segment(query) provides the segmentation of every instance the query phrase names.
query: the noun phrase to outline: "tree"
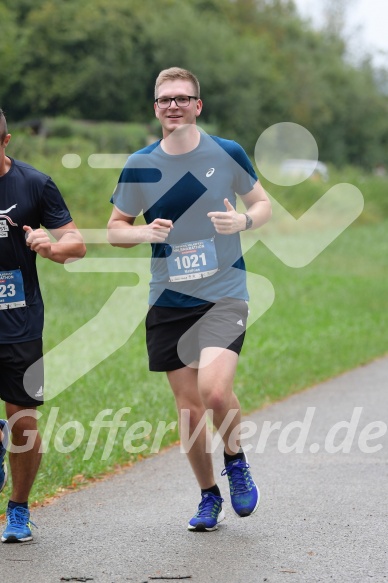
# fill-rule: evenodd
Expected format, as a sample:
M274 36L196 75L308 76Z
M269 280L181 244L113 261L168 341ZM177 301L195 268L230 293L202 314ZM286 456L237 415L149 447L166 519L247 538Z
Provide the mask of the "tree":
M19 30L15 13L3 4L0 4L0 52L1 56L0 77L0 106L7 110L9 104L6 98L8 92L13 85L18 82L22 70L25 63L26 55L26 44L24 39Z
M252 154L256 141L263 130L274 123L289 121L301 124L312 132L318 143L322 159L340 164L351 162L371 166L376 160L387 162L388 125L386 72L376 72L369 61L353 64L347 59L343 30L344 16L352 0L325 0L326 26L318 32L300 18L291 0L159 0L157 12L153 0L87 0L81 3L76 0L15 0L7 6L0 5L2 65L0 69L0 88L1 106L6 109L10 120L30 117L67 115L83 119L127 121L150 123L153 119L153 94L155 78L161 69L178 65L192 70L200 78L204 105L200 123L210 124L226 137L238 140Z

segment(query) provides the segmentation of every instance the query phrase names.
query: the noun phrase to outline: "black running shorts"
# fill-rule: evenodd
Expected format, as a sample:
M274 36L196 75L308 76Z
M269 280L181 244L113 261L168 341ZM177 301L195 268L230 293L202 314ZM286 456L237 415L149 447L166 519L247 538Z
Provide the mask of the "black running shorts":
M232 298L224 298L214 303L208 303L190 308L175 308L154 306L150 307L146 319L146 337L150 371L170 371L182 368L199 359L201 350L206 347L217 347L226 348L240 354L244 340L248 313L248 306L246 301Z
M24 407L35 407L43 404L43 394L44 380L42 350L42 338L36 340L11 344L0 344L0 398L4 401L16 405ZM38 363L30 369L28 368L36 362Z

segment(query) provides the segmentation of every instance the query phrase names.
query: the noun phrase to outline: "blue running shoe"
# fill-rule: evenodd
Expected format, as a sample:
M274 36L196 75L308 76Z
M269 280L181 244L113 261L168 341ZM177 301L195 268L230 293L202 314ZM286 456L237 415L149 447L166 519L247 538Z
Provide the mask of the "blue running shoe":
M30 511L22 506L17 506L13 509L8 508L6 517L7 519L7 525L0 540L5 543L11 543L24 542L32 540L31 525L37 526L30 520Z
M217 524L225 519L225 514L222 508L222 503L224 500L220 497L215 495L210 492L204 492L201 501L198 507L198 511L190 521L188 525L188 530L201 532L208 531L213 531L217 529Z
M6 455L9 436L8 424L6 420L0 420L0 429L3 435L2 441L0 443L0 492L3 490L7 482L8 473L7 472L7 465L5 461L5 455Z
M246 460L239 459L229 463L222 472L221 475L227 475L229 483L231 500L232 506L236 514L241 517L245 517L250 515L256 511L259 505L260 499L260 493L258 488L253 479L250 471L250 467Z

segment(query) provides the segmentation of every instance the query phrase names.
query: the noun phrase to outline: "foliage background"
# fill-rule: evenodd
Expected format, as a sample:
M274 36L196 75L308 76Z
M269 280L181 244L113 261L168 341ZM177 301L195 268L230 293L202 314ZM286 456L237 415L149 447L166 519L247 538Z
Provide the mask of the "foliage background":
M326 25L319 32L299 16L292 0L161 0L156 5L154 0L38 0L15 0L8 4L0 3L0 104L12 122L64 115L72 118L126 122L151 123L153 119L152 105L154 80L161 69L176 65L193 70L200 79L205 106L202 117L204 123L216 125L220 133L237 140L250 152L262 130L275 123L288 120L303 125L313 134L319 145L321 159L338 165L351 164L371 168L387 161L388 125L388 103L386 91L386 72L374 70L368 55L354 63L341 36L339 9L334 7Z

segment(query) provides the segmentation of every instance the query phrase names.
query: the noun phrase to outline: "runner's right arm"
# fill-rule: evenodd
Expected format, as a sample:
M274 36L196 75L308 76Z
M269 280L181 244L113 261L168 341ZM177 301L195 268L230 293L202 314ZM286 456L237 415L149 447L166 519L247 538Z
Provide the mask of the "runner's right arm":
M134 225L136 217L124 214L115 207L114 207L108 223L108 241L113 246L129 248L141 243L162 243L165 241L174 225L171 220L157 218L151 224Z

